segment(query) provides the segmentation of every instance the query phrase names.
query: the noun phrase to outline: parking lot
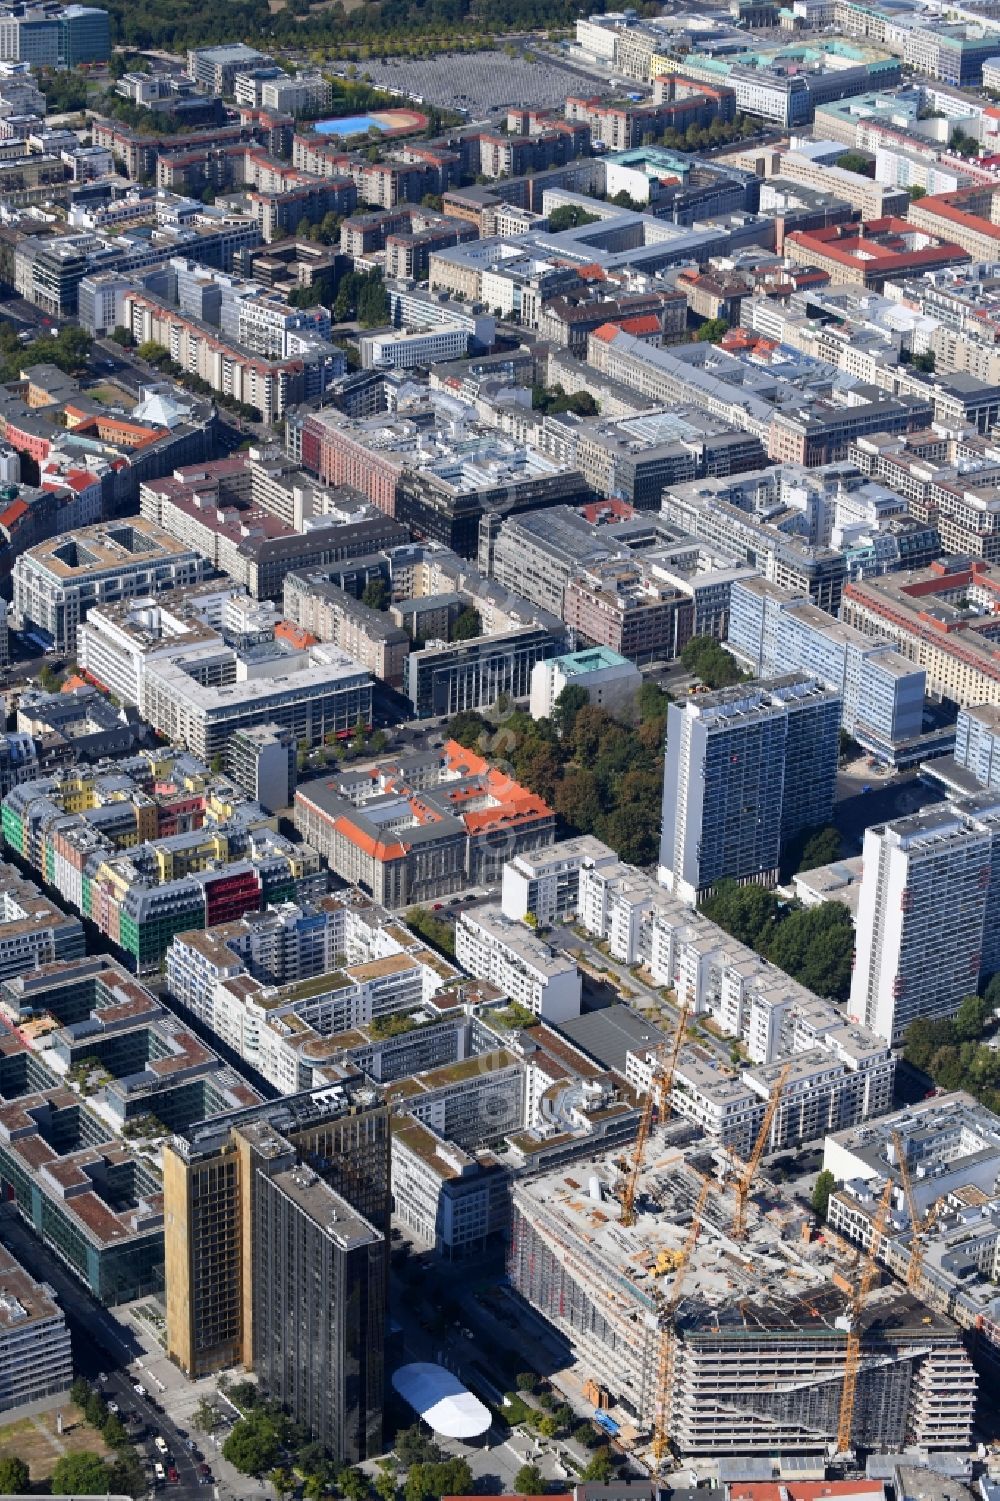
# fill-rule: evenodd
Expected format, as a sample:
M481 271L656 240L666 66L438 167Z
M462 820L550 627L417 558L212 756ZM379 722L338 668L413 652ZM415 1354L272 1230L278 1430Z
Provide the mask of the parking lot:
M372 59L364 64L364 71L379 88L399 90L413 100L424 100L478 119L512 106L529 104L535 108L550 107L561 110L568 95L578 88L582 92L593 92L593 79L543 57L531 62L522 56L511 57L502 51L449 54L438 60Z

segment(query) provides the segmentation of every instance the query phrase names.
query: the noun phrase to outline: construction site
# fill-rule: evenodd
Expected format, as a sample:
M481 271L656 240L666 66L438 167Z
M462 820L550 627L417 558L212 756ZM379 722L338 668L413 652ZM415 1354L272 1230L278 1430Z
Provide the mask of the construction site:
M573 1345L575 1379L618 1425L623 1442L656 1465L669 1456L796 1453L829 1456L902 1449L965 1450L970 1444L977 1391L977 1376L955 1325L897 1284L883 1285L875 1254L815 1232L812 1214L786 1197L759 1170L770 1121L766 1120L747 1163L709 1146L687 1121L653 1126L651 1105L631 1157L615 1152L518 1182L514 1186L509 1272L513 1287ZM888 1188L877 1211L876 1244L888 1220Z

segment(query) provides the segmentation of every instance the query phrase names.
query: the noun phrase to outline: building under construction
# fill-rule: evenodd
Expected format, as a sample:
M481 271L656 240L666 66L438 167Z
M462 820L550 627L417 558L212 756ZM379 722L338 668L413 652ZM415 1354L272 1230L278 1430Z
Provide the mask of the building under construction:
M836 1447L847 1370L851 1279L858 1269L834 1262L829 1247L810 1235L809 1218L763 1182L747 1206L745 1239L733 1238L737 1196L732 1186L705 1187L706 1177L719 1179L721 1164L689 1144L691 1128L675 1124L652 1132L636 1187L633 1216L621 1212L629 1164L610 1155L515 1184L509 1271L512 1283L574 1346L579 1378L593 1382L638 1448L654 1430L683 1454L822 1452ZM906 1445L948 1450L966 1449L971 1439L977 1378L955 1326L898 1288L874 1288L859 1321L862 1337L850 1429L853 1447L895 1452ZM692 1219L700 1203L699 1230L692 1233Z

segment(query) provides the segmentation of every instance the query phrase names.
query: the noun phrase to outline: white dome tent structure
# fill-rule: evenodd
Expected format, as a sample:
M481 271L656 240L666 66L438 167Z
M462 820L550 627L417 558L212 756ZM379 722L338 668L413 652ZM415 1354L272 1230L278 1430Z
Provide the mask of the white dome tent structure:
M492 1416L488 1408L451 1372L437 1363L417 1362L401 1366L392 1376L392 1385L397 1393L438 1436L469 1442L481 1438L491 1426Z

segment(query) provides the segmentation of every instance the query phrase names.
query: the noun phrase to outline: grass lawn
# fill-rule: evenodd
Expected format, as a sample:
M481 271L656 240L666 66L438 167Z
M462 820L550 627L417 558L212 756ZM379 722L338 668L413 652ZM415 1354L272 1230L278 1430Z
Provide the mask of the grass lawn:
M56 1462L64 1453L86 1450L105 1456L111 1452L99 1432L88 1426L80 1410L68 1401L59 1408L0 1427L0 1457L18 1456L28 1464L33 1484L49 1477ZM63 1431L61 1435L56 1432L56 1411L63 1415Z
M102 404L116 406L122 405L129 406L134 403L134 398L130 397L121 387L111 383L104 383L88 387L85 394Z

